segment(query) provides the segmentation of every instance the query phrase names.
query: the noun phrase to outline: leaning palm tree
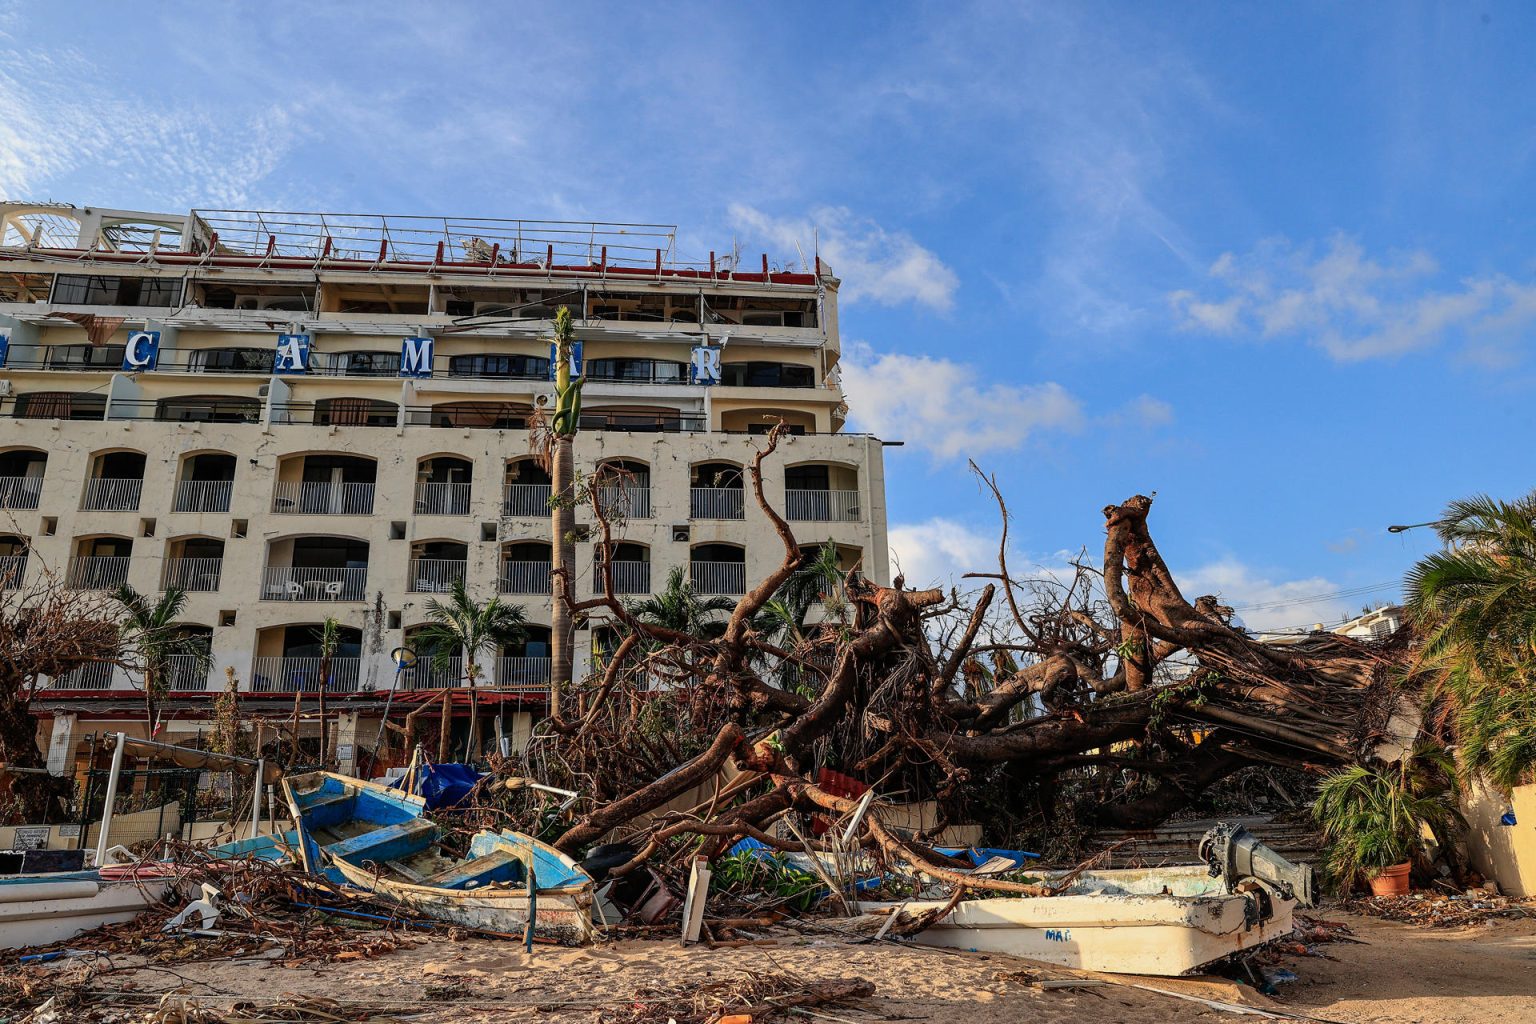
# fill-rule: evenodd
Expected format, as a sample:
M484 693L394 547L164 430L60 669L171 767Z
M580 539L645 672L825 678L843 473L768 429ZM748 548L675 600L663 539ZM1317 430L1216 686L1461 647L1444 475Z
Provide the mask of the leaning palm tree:
M167 693L174 657L190 657L195 670L205 673L212 656L203 638L187 633L177 622L186 605L186 592L178 588L168 588L156 601L138 591L124 583L111 596L123 608L124 616L118 627L124 666L138 668L145 697L147 731L154 735L157 706Z
M478 657L502 647L521 643L526 639L525 616L521 606L503 602L496 596L482 604L469 597L461 579L456 581L448 602L431 599L427 605L427 614L431 621L415 635L422 651L430 657L435 668L446 669L455 653L460 656L470 700L469 738L466 750L466 762L479 751L478 710L476 688L479 675ZM447 754L439 750L440 760Z
M1454 733L1460 766L1465 774L1480 774L1502 788L1528 781L1536 767L1536 497L1536 493L1508 502L1480 496L1452 503L1435 527L1447 547L1420 560L1407 577L1408 609L1421 639L1419 666L1431 682L1430 695Z

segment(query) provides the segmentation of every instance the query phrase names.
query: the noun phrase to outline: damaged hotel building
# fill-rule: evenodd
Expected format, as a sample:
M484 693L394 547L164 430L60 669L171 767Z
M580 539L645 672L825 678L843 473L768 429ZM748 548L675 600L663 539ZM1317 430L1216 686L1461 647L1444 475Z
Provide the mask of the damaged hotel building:
M287 719L297 694L319 688L318 625L331 616L344 627L327 694L343 772L372 744L396 673L389 654L426 621L426 606L461 578L479 601L497 593L525 609L529 639L482 664L482 708L516 744L548 702L551 558L549 478L530 453L528 417L550 395L552 319L560 305L571 308L586 382L576 452L578 478L610 465L623 471L625 518L612 572L619 592L641 601L681 566L701 594L735 596L781 561L782 542L753 499L743 471L779 418L790 432L765 468L765 492L807 547L835 541L843 566L888 582L882 442L843 430L846 408L838 382L837 280L821 261L796 269L678 260L673 228L643 225L210 211L170 214L0 203L0 585L15 597L37 587L188 591L184 629L206 639L212 664L174 666L157 738L187 745L208 733L213 702L233 671L245 718ZM68 772L102 731L146 732L138 677L103 663L45 682L34 707L52 770ZM459 665L437 670L424 661L399 676L395 706L413 707L442 686L463 685ZM615 641L599 615L577 623L577 679ZM578 545L578 599L596 590L590 537Z

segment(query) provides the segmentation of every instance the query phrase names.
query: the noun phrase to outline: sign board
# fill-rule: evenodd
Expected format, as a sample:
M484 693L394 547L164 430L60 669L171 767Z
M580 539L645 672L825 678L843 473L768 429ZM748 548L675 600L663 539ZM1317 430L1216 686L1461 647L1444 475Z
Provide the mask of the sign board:
M573 378L581 377L584 371L583 342L574 340L571 344L571 356L570 373ZM557 357L555 344L551 342L549 360L549 381L556 381Z
M157 367L158 352L161 336L160 331L134 331L129 333L124 350L121 368L124 372L153 370Z
M273 372L277 374L303 374L308 372L310 364L311 336L306 334L283 334L278 336L274 360Z
M711 386L721 383L721 361L722 347L696 346L691 349L690 374L690 383L697 385Z
M420 378L432 377L434 356L434 339L429 337L405 337L402 342L399 373L399 377Z
M0 331L0 367L4 367L6 363L10 341L10 336L8 332Z
M15 828L13 841L11 845L13 850L41 850L46 849L51 833L51 826L20 826Z
M354 744L338 744L336 748L336 756L339 761L348 762L354 758Z
M60 839L78 839L81 831L81 826L77 824L58 825L58 833Z

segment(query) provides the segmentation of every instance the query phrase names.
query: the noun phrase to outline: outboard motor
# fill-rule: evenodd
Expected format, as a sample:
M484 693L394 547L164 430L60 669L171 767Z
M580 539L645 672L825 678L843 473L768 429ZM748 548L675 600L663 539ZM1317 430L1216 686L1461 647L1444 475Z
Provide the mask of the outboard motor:
M1266 846L1240 824L1220 823L1206 833L1199 843L1198 854L1209 870L1210 876L1222 878L1228 892L1235 892L1245 879L1253 878L1271 884L1286 897L1308 907L1316 905L1315 872L1309 864L1294 865Z

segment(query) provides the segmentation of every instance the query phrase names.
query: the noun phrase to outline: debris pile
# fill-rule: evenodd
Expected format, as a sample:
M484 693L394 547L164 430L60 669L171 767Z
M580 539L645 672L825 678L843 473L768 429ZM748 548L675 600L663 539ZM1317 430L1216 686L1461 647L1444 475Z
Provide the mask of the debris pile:
M1340 902L1341 909L1365 916L1431 927L1462 927L1487 924L1497 919L1536 919L1536 900L1506 897L1489 888L1478 888L1459 893L1416 892L1398 896L1376 896L1345 899Z
M669 1020L679 1024L757 1024L774 1019L794 1007L817 1007L842 1004L874 995L875 985L857 978L814 981L798 978L784 972L757 976L726 979L706 984L642 990L633 1002L617 1012L598 1014L598 1024L647 1024Z

